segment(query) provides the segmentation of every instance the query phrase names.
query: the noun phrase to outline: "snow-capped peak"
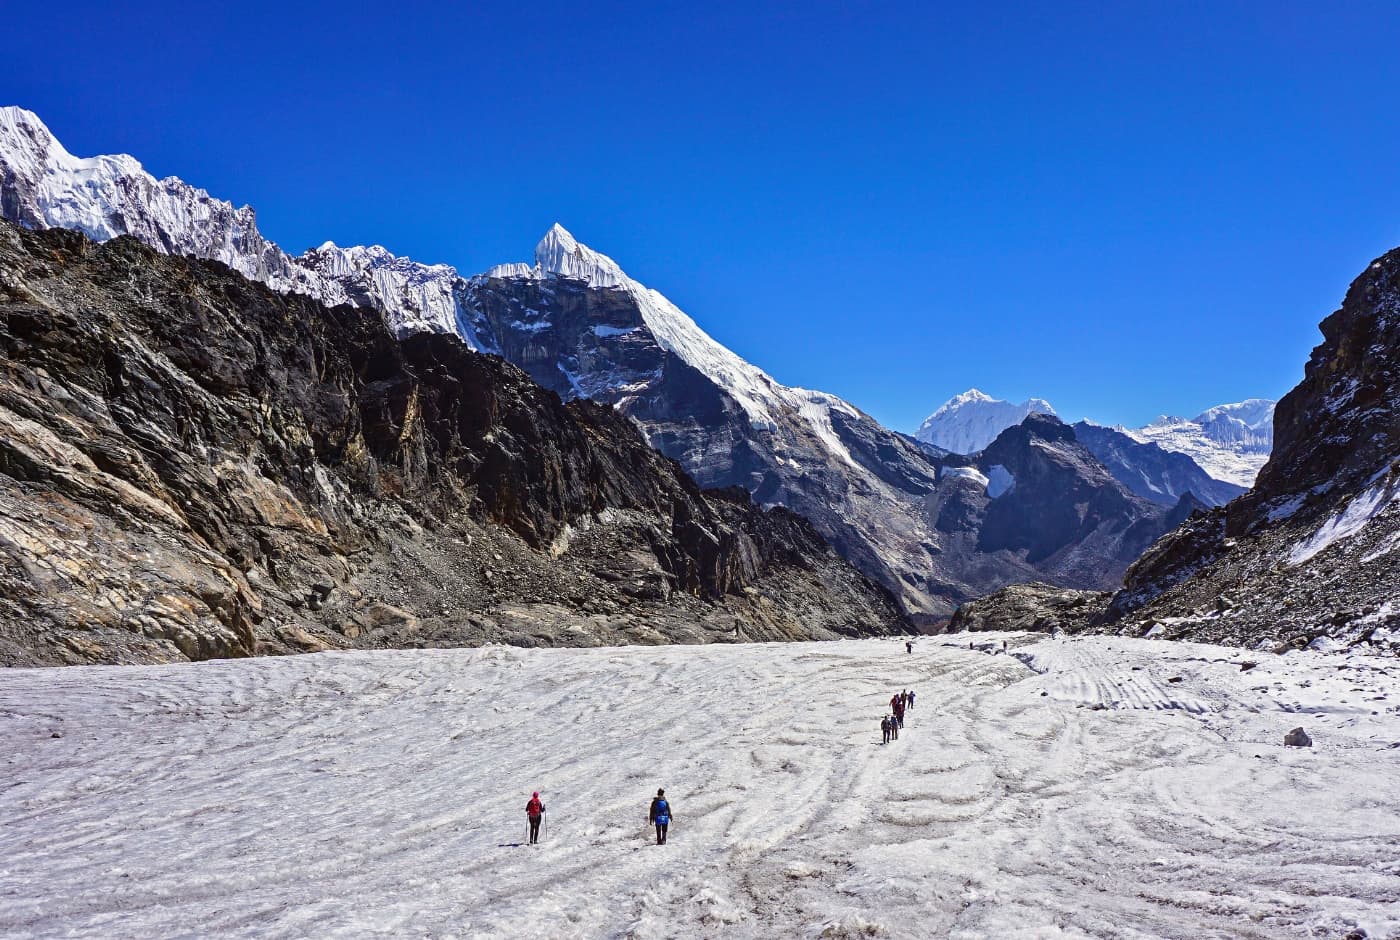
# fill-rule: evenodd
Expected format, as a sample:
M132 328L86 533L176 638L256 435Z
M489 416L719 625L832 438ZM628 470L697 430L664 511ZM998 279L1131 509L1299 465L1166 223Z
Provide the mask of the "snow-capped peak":
M1221 405L1208 409L1192 419L1173 416L1162 416L1145 426L1136 430L1124 429L1128 435L1142 442L1154 442L1164 449L1188 455L1214 478L1246 487L1252 486L1256 475L1268 458L1273 446L1273 417L1275 402L1268 399L1249 399L1243 402Z
M555 223L537 245L535 251L536 266L544 273L585 280L593 287L617 287L629 280L617 263L609 257L580 244L561 224Z
M1003 431L1018 424L1032 413L1057 414L1052 406L1043 399L1033 398L1019 404L993 398L974 387L948 400L922 423L914 435L916 439L956 453L967 454L975 453L985 448Z
M632 296L646 325L659 345L713 380L739 403L755 427L776 428L774 413L781 403L796 410L813 407L806 396L784 386L710 337L686 314L660 293L629 277L613 259L582 244L562 225L555 223L536 246L534 267L518 263L493 266L484 276L489 278L556 277L583 280L593 287L622 289Z

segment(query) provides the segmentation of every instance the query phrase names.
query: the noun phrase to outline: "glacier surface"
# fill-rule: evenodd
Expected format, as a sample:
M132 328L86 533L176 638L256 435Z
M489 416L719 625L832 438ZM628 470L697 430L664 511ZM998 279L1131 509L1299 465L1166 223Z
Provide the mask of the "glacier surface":
M0 798L0 934L9 937L714 937L1284 937L1400 936L1399 807L1389 796L1400 773L1400 671L1392 660L1306 651L1277 656L1203 645L1123 639L981 634L919 639L911 656L900 641L653 648L434 650L328 654L157 667L99 667L0 671L0 740L7 766ZM877 723L899 688L918 693L900 741L882 747ZM668 846L654 846L645 813L656 787L665 787L676 815ZM525 801L539 789L548 808L545 842L523 846ZM1283 734L1303 723L1315 747L1284 748Z

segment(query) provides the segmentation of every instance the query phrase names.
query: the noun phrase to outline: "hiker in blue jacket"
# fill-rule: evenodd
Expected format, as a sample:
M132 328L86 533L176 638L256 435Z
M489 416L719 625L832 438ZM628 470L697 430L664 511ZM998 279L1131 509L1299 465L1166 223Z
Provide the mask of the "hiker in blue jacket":
M668 803L664 796L664 788L659 788L650 806L649 821L656 826L656 844L661 845L666 843L667 831L671 818L671 811Z

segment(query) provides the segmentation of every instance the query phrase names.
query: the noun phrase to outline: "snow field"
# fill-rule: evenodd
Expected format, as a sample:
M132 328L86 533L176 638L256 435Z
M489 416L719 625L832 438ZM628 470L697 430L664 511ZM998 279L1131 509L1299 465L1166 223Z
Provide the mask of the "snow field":
M162 667L11 670L0 675L0 936L11 937L822 937L1341 937L1359 927L1371 937L1400 937L1400 672L1396 661L1308 652L1282 657L1193 644L1100 638L975 635L918 640L911 656L899 641L571 650L486 649L346 653ZM919 694L899 741L882 747L878 724L892 693L908 686ZM667 847L653 846L645 810L660 785L677 813ZM524 847L524 803L537 788L548 805L548 842ZM1315 739L1314 749L1282 748L1283 733L1301 723Z

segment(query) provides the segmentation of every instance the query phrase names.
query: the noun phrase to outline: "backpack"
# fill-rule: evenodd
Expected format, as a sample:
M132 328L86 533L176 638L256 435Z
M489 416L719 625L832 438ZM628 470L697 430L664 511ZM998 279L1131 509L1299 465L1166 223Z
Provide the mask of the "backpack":
M659 825L668 825L670 821L670 816L669 805L665 799L658 799L655 808L655 822Z
M543 809L543 805L540 800L533 798L527 803L527 815L532 816L538 816L542 815Z

